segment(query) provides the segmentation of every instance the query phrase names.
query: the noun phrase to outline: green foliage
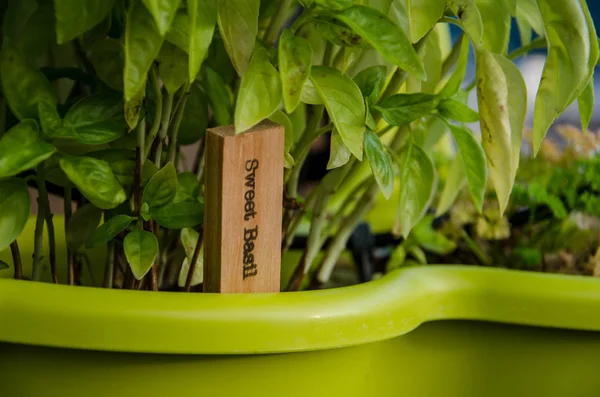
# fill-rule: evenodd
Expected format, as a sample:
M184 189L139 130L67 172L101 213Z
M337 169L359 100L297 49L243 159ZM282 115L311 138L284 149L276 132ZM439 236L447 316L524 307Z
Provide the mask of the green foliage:
M17 238L24 228L30 213L30 201L27 186L23 180L16 178L11 178L0 181L0 250L5 249Z
M134 276L137 280L141 280L151 268L158 254L158 241L153 233L136 228L125 237L123 244L125 254L131 270Z

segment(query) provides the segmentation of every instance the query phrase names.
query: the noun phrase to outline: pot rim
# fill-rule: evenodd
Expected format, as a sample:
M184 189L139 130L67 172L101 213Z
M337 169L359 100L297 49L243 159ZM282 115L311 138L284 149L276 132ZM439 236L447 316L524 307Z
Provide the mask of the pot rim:
M546 274L511 270L462 266L439 265L397 270L376 281L354 286L328 290L264 294L195 294L101 289L7 279L0 279L0 342L5 342L67 348L109 351L178 354L262 354L319 350L364 344L396 337L409 332L425 322L440 320L474 320L600 332L600 278Z

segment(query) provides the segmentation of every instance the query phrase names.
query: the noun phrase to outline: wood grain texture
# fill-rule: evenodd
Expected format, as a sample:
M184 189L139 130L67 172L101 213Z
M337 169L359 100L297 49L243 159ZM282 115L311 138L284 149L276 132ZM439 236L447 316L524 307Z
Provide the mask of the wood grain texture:
M227 293L258 292L279 292L280 286L281 240L283 178L284 130L282 126L266 121L241 134L235 135L233 126L218 127L207 131L206 140L204 284L203 291Z

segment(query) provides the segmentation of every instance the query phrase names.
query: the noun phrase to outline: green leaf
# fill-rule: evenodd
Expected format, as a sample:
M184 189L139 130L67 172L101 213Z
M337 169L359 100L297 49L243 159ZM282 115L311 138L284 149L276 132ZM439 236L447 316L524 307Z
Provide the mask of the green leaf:
M326 17L322 17L313 23L321 36L331 43L343 47L372 48L372 46L350 28L337 21L334 19Z
M394 234L400 234L406 239L413 228L424 216L434 194L434 189L436 177L434 165L432 161L424 150L411 141L403 153L401 158L400 175L400 196L399 203L394 230Z
M171 43L165 41L158 55L157 60L159 64L158 68L160 77L168 93L174 95L181 86L187 81L188 75L188 55L183 51Z
M327 170L335 169L344 165L347 164L352 154L344 143L338 131L334 128L331 135L330 146L330 155L327 166Z
M306 80L302 89L301 98L301 102L312 105L322 105L324 104L323 100L319 94L311 80Z
M469 41L466 36L462 35L458 44L460 47L457 63L453 73L444 86L444 87L439 93L440 96L445 97L452 97L458 92L465 77L469 59Z
M190 24L189 47L189 68L188 73L190 82L194 80L200 69L201 65L208 53L210 43L211 43L217 20L217 15L216 0L187 0L188 13Z
M190 88L190 93L188 97L179 129L178 142L181 145L189 145L195 143L204 135L208 125L208 99L197 84L192 84Z
M292 124L289 118L285 113L280 110L278 110L270 116L269 120L280 125L284 126L284 164L286 168L290 168L294 165L294 161L290 154L290 151L294 143L294 133L293 129Z
M249 65L258 31L258 21L260 0L218 0L218 25L227 51L235 68L240 76L244 75Z
M446 118L462 122L475 122L479 120L479 115L477 112L458 100L452 99L444 99L440 102L438 110L440 115Z
M424 67L415 49L400 27L395 24L385 15L375 9L363 6L356 5L334 14L335 17L346 24L350 27L376 49L377 49L386 60L398 66L422 80L426 78Z
M286 112L290 113L294 111L300 102L303 87L309 76L313 52L309 41L301 37L294 35L286 28L281 35L278 49L279 67L284 101Z
M228 125L232 123L233 119L233 111L232 96L227 90L227 86L222 77L210 67L205 67L205 73L203 81L203 84L210 103L214 119L217 125Z
M85 97L70 108L63 120L63 127L72 130L75 134L76 141L83 144L92 145L99 145L113 141L123 136L127 130L127 126L123 114L123 102L120 95L112 94L97 94L87 97Z
M512 174L512 163L513 159L512 146L511 127L508 112L509 105L508 100L508 85L506 76L503 70L492 53L480 47L476 53L477 88L483 147L487 157L491 180L497 195L500 213L503 213L507 205L513 183Z
M94 232L100 222L102 215L102 211L92 204L87 203L74 212L66 228L66 240L69 248L75 251L82 247Z
M455 243L445 237L445 236L433 229L432 225L433 221L433 216L427 215L416 225L411 235L423 249L438 255L447 255L454 251L457 247Z
M189 52L190 32L190 19L186 13L182 9L178 12L177 12L171 25L165 36L165 40L176 46L183 51Z
M124 49L124 47L121 41L116 39L107 38L92 46L88 53L88 58L94 69L98 78L110 88L116 91L123 92Z
M7 103L11 110L18 119L33 118L38 118L38 103L43 102L50 104L56 104L56 98L52 87L48 81L41 72L32 66L15 47L9 39L5 37L0 54L0 71L2 90Z
M122 188L109 163L105 161L89 157L83 157L69 156L60 159L60 166L68 177L88 200L93 204L102 209L109 209L114 208L126 200L127 196Z
M4 261L0 260L0 271L3 270L9 269L11 267Z
M191 228L185 228L181 230L180 239L185 251L186 255L179 275L178 284L181 287L185 287L190 266L199 236L198 232ZM197 259L191 284L193 286L203 283L203 254L204 248L202 244L200 248L200 253Z
M327 9L337 10L346 8L351 7L355 0L314 0L314 4ZM311 0L311 4L313 3Z
M173 203L160 207L151 210L152 217L159 225L168 229L180 229L188 227L195 227L203 222L204 210L203 204L197 201L184 201L186 202Z
M57 151L55 147L39 138L39 128L37 124L34 120L26 119L14 126L0 137L0 179L16 175L21 172L34 167L41 162L52 156Z
M0 181L0 252L7 247L18 237L23 230L29 217L30 211L30 200L26 182L18 178L11 178Z
M511 172L511 181L515 180L520 160L523 133L527 111L528 98L527 95L527 87L524 79L518 67L511 61L499 55L493 54L498 64L502 69L506 77L508 98L508 113L511 130L511 145L512 149Z
M492 52L499 54L506 54L509 44L511 24L511 13L510 8L506 0L476 0L477 7L480 12L483 23L484 30L482 39L483 43L483 47Z
M175 202L192 201L197 200L201 192L201 186L195 174L191 172L183 172L177 175L177 186L175 198L172 200Z
M169 28L178 9L180 0L141 0L154 19L157 29L161 36L164 36Z
M463 160L459 154L457 154L452 162L449 173L446 179L439 202L436 209L436 216L439 216L448 212L454 203L458 195L462 190L467 181L467 180L463 164Z
M135 129L139 122L142 112L143 105L146 93L146 83L144 80L144 83L137 93L135 93L133 97L125 102L123 106L123 112L126 123L130 130Z
M581 94L578 99L578 104L580 115L582 131L586 132L589 126L593 115L595 99L594 84L594 78L592 77Z
M148 182L143 190L142 201L148 203L151 209L152 208L163 206L171 202L175 196L177 185L177 173L174 165L169 161L165 166L156 173Z
M421 39L434 27L442 16L446 7L446 0L407 0L407 6L408 18L410 21L410 30L413 44L417 42Z
M364 134L365 110L364 101L360 90L354 81L336 69L324 66L312 66L310 79L314 86L319 96L325 105L330 118L332 120L344 143L353 155L360 160L362 160L363 150Z
M144 85L149 68L161 49L163 39L157 29L151 16L145 7L140 4L139 0L133 0L127 13L127 19L125 33L125 65L123 74L124 86L124 94L126 102L130 100L135 96Z
M137 219L137 218L124 215L116 215L105 222L93 232L87 240L85 244L87 248L92 248L109 242L128 227L131 223Z
M393 191L395 174L394 166L390 155L385 147L379 138L374 132L367 130L365 136L365 151L366 157L371 167L374 176L385 198L389 199Z
M385 85L387 76L387 67L384 65L376 65L364 69L353 78L355 82L361 91L363 96L370 99L372 103L376 103Z
M61 127L62 121L54 104L50 104L46 102L38 102L38 112L41 126L42 130L45 135L51 135Z
M76 0L54 0L54 4L56 21L56 34L58 43L63 44L73 39L89 30L102 21L108 15L115 0L88 0L84 1Z
M533 139L534 153L538 152L542 140L555 119L580 95L589 81L598 60L598 44L592 21L584 1L574 0L538 0L539 8L543 19L548 40L548 55L542 76L535 103L533 129Z
M124 240L124 249L127 260L135 278L140 281L148 272L151 268L158 254L158 241L153 233L136 228L136 229L127 234Z
M447 0L447 6L457 17L464 31L468 34L475 44L481 43L483 37L484 27L481 14L474 0Z
M483 149L470 130L464 127L447 123L450 129L459 150L459 155L462 161L465 174L469 183L469 189L477 210L481 212L483 206L487 180L487 170L485 154Z
M4 37L7 37L12 40L17 40L23 33L29 20L38 8L37 0L21 0L19 1L12 1L7 3L3 23L2 30Z
M521 45L527 45L531 40L531 29L536 32L539 36L544 37L545 33L544 23L536 0L517 0L516 19L520 29L525 27L525 35L528 31L528 40L522 41ZM521 32L521 36L523 39L523 32Z
M242 78L235 110L235 132L240 133L249 129L274 113L277 109L281 101L281 88L279 76L277 70L273 67L269 61L269 55L267 51L261 47L257 47L251 60L246 73Z
M379 111L387 123L391 125L400 126L406 125L415 120L433 113L437 108L440 102L439 96L430 94L416 93L411 94L397 94L386 98L373 108Z

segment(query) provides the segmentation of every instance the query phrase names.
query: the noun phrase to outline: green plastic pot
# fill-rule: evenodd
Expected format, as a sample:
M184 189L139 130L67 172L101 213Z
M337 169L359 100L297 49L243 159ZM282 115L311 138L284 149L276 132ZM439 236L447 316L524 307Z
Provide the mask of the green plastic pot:
M295 293L245 295L192 294L110 290L0 279L0 395L8 397L71 396L287 396L528 397L596 397L600 395L600 279L479 268L432 266L399 270L371 283L338 289ZM21 240L23 261L29 262L31 241ZM11 269L0 272L0 277L10 277ZM1 253L0 258L10 263L7 251Z

